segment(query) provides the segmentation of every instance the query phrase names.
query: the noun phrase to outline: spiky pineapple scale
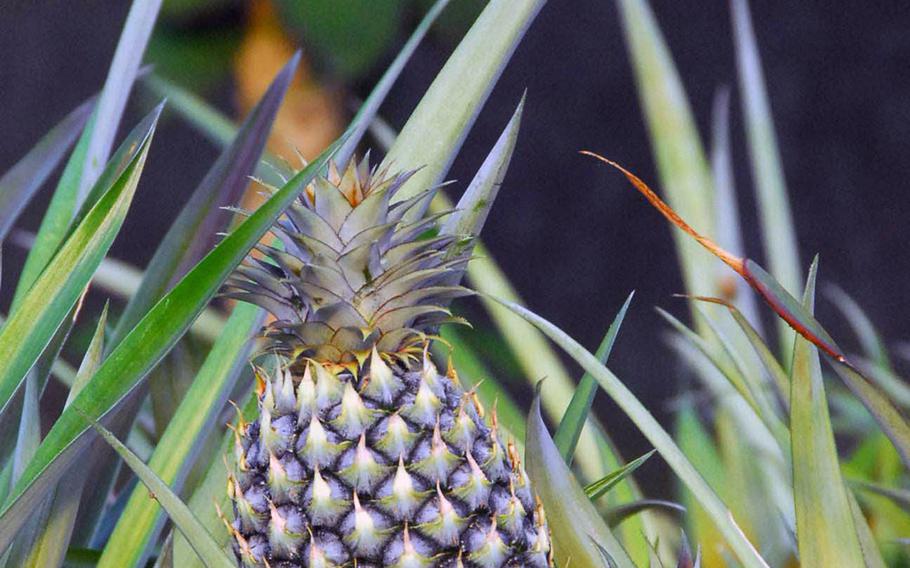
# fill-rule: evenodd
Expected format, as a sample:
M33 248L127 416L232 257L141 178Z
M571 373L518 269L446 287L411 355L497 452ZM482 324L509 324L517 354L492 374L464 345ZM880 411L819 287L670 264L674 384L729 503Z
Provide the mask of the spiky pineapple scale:
M232 281L229 294L266 307L278 318L264 332L272 370L260 369L259 416L237 428L235 466L228 489L234 504L234 548L241 565L280 567L320 566L395 567L450 566L455 567L548 566L549 538L542 508L535 499L514 447L501 443L494 420L488 425L473 394L464 391L452 374L440 374L427 354L429 333L449 318L445 302L465 291L456 285L466 258L450 254L455 244L464 245L456 236L426 237L434 220L405 223L403 213L420 199L391 204L391 198L408 176L384 177L362 163L340 176L335 172L313 184L275 229L283 248L261 247L266 258L251 259Z

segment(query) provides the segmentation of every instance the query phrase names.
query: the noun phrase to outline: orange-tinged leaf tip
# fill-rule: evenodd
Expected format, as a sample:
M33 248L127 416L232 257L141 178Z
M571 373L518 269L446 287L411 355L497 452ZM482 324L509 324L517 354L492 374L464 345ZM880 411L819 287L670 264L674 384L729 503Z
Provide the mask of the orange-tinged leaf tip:
M709 238L700 234L685 221L646 184L638 177L616 162L590 151L582 150L580 154L592 157L620 171L635 188L666 218L674 225L692 237L710 252L745 278L744 260L722 248Z

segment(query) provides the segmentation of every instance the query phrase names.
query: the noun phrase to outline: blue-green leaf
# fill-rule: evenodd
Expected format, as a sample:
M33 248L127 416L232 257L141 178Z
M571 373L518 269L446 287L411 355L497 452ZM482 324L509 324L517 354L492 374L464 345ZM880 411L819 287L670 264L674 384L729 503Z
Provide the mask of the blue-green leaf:
M100 424L94 422L92 425L105 441L112 446L148 489L152 497L160 503L176 526L189 542L207 568L234 568L237 564L227 556L214 538L173 491L137 456Z
M0 243L4 239L18 216L33 196L41 187L60 162L83 128L91 112L94 102L90 100L69 113L66 117L43 137L33 149L0 178Z
M570 465L583 428L591 409L598 387L596 381L589 373L585 373L582 378L556 430L553 439L565 462ZM596 352L596 356L602 364L606 364L618 333L634 295L634 290L629 295L612 322L604 338Z
M598 547L605 549L617 567L632 568L634 564L616 537L604 522L564 461L549 435L540 412L539 393L535 398L527 421L526 456L526 468L535 489L543 503L552 535L556 561L560 566L568 562L580 566L596 566L602 559Z
M596 357L553 324L521 306L492 296L485 296L491 300L496 301L534 325L561 347L588 372L594 377L605 391L633 421L642 433L676 473L705 510L742 564L748 567L767 567L766 563L743 533L729 510L681 451L672 438L641 403L616 376L599 362Z
M794 499L798 545L802 565L811 567L842 566L864 566L863 557L840 469L840 465L832 431L819 358L815 346L800 336L796 339L791 377L791 406L790 421L792 449ZM811 313L814 307L815 280L817 271L817 258L810 271L803 302L804 308Z

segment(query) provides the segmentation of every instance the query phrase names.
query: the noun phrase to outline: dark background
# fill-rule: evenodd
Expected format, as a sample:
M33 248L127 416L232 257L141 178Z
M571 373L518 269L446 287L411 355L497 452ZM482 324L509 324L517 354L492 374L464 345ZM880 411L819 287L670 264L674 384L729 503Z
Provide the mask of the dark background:
M524 88L528 88L528 102L520 138L506 182L484 238L529 305L592 349L630 289L638 294L614 351L611 368L662 418L682 374L664 340L666 327L652 309L657 304L682 317L687 309L670 295L682 289L668 226L614 173L576 152L589 148L619 160L656 185L657 179L615 2L593 1L551 1L537 18L487 103L450 175L464 186L505 124ZM906 294L910 272L910 191L910 7L868 3L751 3L804 262L820 252L822 281L838 283L858 300L892 344L910 337L910 302ZM127 11L127 2L65 1L0 2L0 170L5 170L69 110L102 85ZM159 131L133 209L111 255L144 265L184 200L216 156L216 149L178 120L168 120ZM651 2L681 74L703 136L708 130L712 98L719 85L737 85L728 6L725 2ZM420 48L382 112L392 125L400 128L453 47L437 35ZM761 258L738 96L734 92L733 151L748 253ZM644 444L604 397L599 404L613 434L632 453ZM832 307L822 302L819 316L850 349L856 345ZM4 276L13 283L25 256L9 244L3 252ZM230 79L226 79L206 95L223 109L234 114ZM49 197L40 194L19 225L35 229ZM363 97L395 50L352 89ZM239 7L217 17L243 19L244 9ZM399 46L418 15L412 14L400 33ZM134 124L139 109L132 107L125 123ZM1 305L5 308L13 285L7 284Z

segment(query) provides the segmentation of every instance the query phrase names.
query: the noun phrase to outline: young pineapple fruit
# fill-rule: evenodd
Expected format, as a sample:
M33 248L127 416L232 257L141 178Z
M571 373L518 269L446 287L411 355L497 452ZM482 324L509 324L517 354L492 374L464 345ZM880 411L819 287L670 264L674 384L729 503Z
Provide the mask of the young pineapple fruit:
M367 159L339 175L335 167L309 186L273 229L282 249L260 246L261 257L250 257L230 281L227 295L262 306L277 318L264 329L265 352L278 355L274 371L257 368L260 383L259 418L236 429L236 469L228 481L234 508L234 549L241 566L471 567L549 566L549 536L543 512L512 443L502 445L494 414L488 425L476 396L460 387L454 369L442 375L426 353L437 326L453 320L444 304L468 291L457 284L467 261L465 238L437 234L438 216L407 222L405 212L425 205L434 190L394 203L393 197L410 175L371 171Z

